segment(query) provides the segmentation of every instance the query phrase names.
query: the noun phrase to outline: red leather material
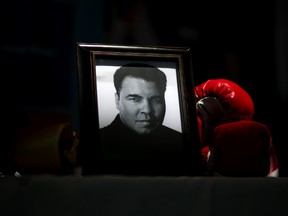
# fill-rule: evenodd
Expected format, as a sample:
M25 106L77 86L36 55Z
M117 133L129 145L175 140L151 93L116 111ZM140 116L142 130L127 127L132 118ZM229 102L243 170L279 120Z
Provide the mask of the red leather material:
M198 125L198 129L200 141L201 145L203 142L203 127L201 118L198 116L197 117Z
M233 121L247 119L252 119L254 112L254 104L251 97L245 90L235 83L226 79L211 79L206 81L195 87L195 92L196 102L206 97L214 97L219 100L226 115L229 118Z
M221 175L228 176L267 176L269 173L278 168L277 158L273 149L272 140L269 129L263 124L254 121L246 120L242 120L237 122L227 123L217 126L214 131L212 139L212 145L210 148L209 166L212 171Z

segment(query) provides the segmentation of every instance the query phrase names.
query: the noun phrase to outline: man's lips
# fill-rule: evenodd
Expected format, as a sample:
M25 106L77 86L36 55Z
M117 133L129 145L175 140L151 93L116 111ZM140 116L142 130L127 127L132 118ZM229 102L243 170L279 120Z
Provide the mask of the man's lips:
M139 120L136 122L138 122L143 125L145 126L149 126L152 125L152 120Z
M143 120L139 120L137 121L144 122L151 122L151 119L141 119Z

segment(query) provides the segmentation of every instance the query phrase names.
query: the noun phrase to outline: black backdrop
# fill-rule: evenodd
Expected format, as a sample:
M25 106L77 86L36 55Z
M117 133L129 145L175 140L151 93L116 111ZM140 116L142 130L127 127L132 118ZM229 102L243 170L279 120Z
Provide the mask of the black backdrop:
M43 1L27 0L2 1L0 18L1 30L1 67L0 92L1 118L3 123L0 129L4 130L10 122L13 127L22 123L21 112L27 110L31 111L66 112L70 115L74 128L79 129L77 72L76 67L76 41L84 42L188 46L192 48L193 58L195 85L212 78L226 78L236 82L250 93L255 103L256 112L255 119L265 124L270 128L280 162L280 174L284 176L288 175L288 165L286 156L288 149L286 142L287 116L286 112L287 106L288 85L287 56L288 49L287 44L288 19L286 13L288 6L285 0L257 2L236 0L231 2L213 1L209 2L195 1L180 1L160 3L149 0L144 1L88 0L49 0Z

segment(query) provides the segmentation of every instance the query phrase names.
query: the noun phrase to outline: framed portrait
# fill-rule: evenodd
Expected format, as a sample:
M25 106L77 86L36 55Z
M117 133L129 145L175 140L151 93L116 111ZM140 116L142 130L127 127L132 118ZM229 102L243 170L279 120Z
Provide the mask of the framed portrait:
M132 46L123 45L88 43L78 42L77 47L77 60L79 95L80 125L80 155L83 175L134 175L157 176L161 175L168 176L188 176L202 175L204 168L201 158L194 92L194 87L191 52L190 48L184 47Z

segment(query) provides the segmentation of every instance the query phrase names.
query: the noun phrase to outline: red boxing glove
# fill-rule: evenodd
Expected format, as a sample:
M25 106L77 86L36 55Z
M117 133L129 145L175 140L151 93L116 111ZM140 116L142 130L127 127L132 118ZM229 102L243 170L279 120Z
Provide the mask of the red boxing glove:
M247 120L242 120L240 121L222 124L216 127L212 137L212 143L209 148L210 152L208 154L208 167L211 172L219 175L244 177L255 176L266 177L264 176L277 177L278 175L278 161L274 149L270 132L266 126L258 122Z
M245 119L252 119L254 112L254 104L249 94L245 90L235 83L226 79L211 79L197 86L194 91L197 103L202 99L208 97L216 98L219 102L221 104L223 112L224 112L225 116L233 121Z
M195 87L196 109L197 110L200 139L201 143L205 145L210 142L210 138L213 132L213 130L216 126L224 123L237 121L242 120L252 120L254 113L254 104L251 97L245 90L235 83L226 79L211 79Z

